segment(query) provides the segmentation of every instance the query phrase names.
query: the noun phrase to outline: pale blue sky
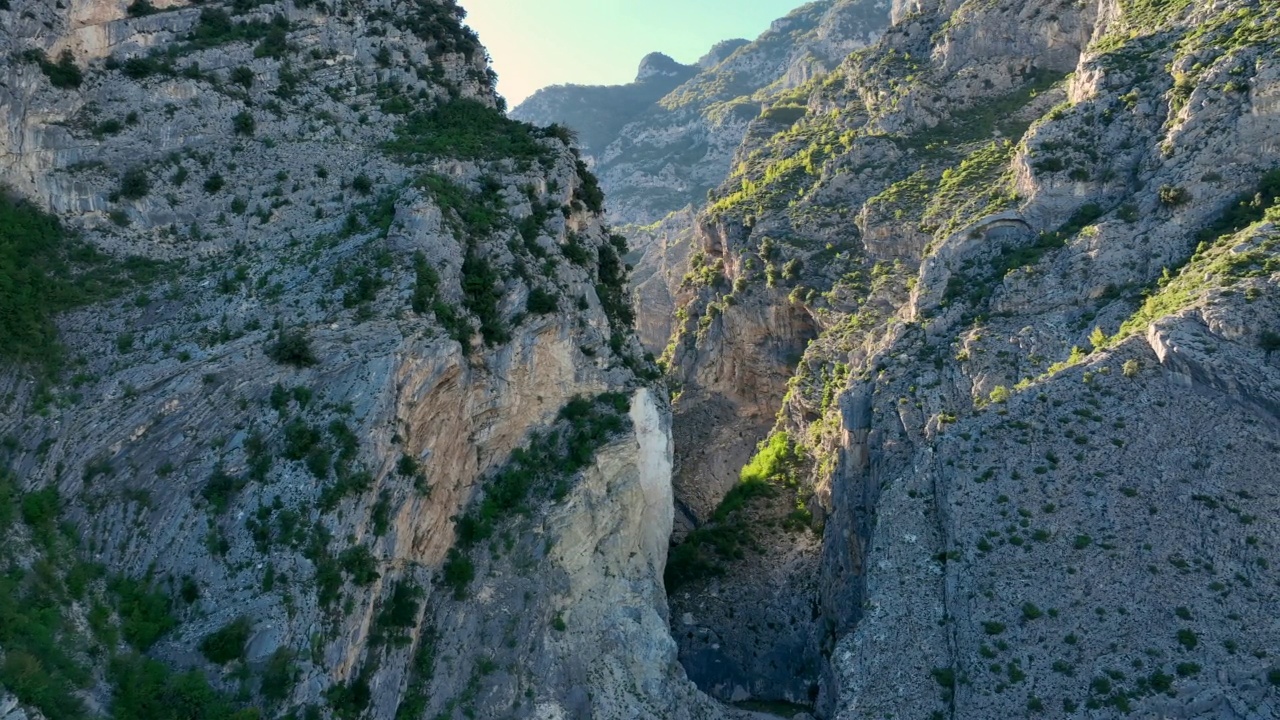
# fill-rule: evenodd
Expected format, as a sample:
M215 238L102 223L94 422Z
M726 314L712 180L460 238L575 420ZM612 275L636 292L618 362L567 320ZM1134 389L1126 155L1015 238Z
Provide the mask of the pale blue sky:
M560 83L617 84L631 81L644 54L661 51L684 63L692 63L720 40L741 37L753 39L766 30L773 20L804 4L804 0L459 0L468 13L468 24L479 33L481 41L489 50L500 78L498 89L512 107L541 87Z

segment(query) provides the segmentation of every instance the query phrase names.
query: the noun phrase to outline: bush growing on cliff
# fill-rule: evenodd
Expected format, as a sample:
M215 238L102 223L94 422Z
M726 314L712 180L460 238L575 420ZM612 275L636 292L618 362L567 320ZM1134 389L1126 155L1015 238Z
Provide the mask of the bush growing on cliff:
M509 119L499 111L474 100L453 100L428 111L411 113L396 131L396 138L383 144L384 151L401 162L416 163L438 157L454 157L464 159L496 161L511 158L526 164L535 161L551 160L548 151L537 139L543 135L531 125Z
M130 17L141 17L154 14L159 10L147 0L135 0L127 7L127 15Z
M1260 348L1269 353L1280 350L1280 334L1272 331L1263 331L1260 336L1259 341Z
M790 471L801 457L791 441L788 432L779 432L774 434L765 442L760 445L756 454L740 473L740 479L742 483L763 482L780 479L790 480Z
M473 248L468 250L462 266L462 288L464 295L463 305L480 319L480 330L487 344L491 346L505 342L510 338L499 313L499 304L502 299L502 292L499 287L501 279L483 255Z
M461 7L453 0L441 0L433 3L415 3L411 11L385 18L398 27L411 32L423 41L435 45L441 53L461 53L470 61L475 53L480 50L479 37L463 23L467 14L465 9Z
M303 331L296 330L282 333L278 340L266 349L267 356L276 362L301 368L315 365L319 362L311 346L310 339Z
M122 198L133 200L137 200L146 196L150 190L150 184L145 169L140 167L134 167L125 172L121 179L121 183L119 193Z
M253 115L246 110L239 113L232 118L232 126L234 133L238 135L249 136L254 135L256 127L256 121Z
M1167 207L1177 207L1185 204L1190 201L1191 197L1190 193L1184 188L1176 186L1165 185L1160 188L1158 194L1159 200L1161 204Z
M786 432L778 432L760 444L756 454L740 473L740 482L729 491L714 512L710 523L695 530L670 552L664 579L668 593L691 581L723 574L724 569L716 559L740 559L745 556L744 548L752 546L753 541L746 522L737 513L757 497L774 497L778 492L776 484L791 486L796 483L795 471L803 457ZM787 521L799 527L808 526L807 512L798 508Z
M460 547L465 550L491 537L497 524L507 517L528 512L531 498L561 500L569 491L571 477L590 464L597 450L628 426L629 396L623 393L605 393L593 399L576 398L562 408L555 429L547 433L533 433L526 446L512 452L506 464L484 484L484 495L458 521L457 529ZM461 589L454 592L466 592L464 582ZM460 569L455 571L455 577L460 577Z
M201 652L209 661L219 665L224 665L236 660L242 659L245 647L252 629L252 623L246 616L241 616L204 638L201 642L199 647Z
M55 88L64 89L72 89L77 88L83 83L83 74L75 62L74 57L69 50L62 51L57 62L50 61L42 50L30 50L22 55L25 60L36 63L47 77Z
M526 308L529 313L537 315L545 315L555 312L558 308L558 299L556 295L541 288L534 288L530 293L527 300Z
M604 191L600 186L598 180L583 161L579 160L575 164L580 183L574 194L575 200L579 201L589 210L594 213L603 213L605 197Z
M451 548L448 553L442 576L445 584L453 590L455 599L463 600L466 596L466 590L475 575L474 566L470 559L456 548Z

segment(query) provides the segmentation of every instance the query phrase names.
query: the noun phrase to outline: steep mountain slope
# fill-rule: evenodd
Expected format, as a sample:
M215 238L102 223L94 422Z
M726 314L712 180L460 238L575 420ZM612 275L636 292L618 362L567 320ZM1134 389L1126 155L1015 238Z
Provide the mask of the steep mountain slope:
M7 717L225 718L718 717L721 711L685 681L666 627L661 578L671 521L669 412L630 329L622 240L603 225L597 183L559 134L503 118L481 47L451 0L367 0L204 3L10 0L1 5L0 166L7 184L0 226L0 399L0 520L6 568L0 611L0 706Z
M1280 705L1275 555L1280 498L1268 468L1280 440L1276 236L1280 124L1277 58L1280 6L1273 2L1007 2L897 2L885 37L785 99L802 110L747 134L731 177L697 218L675 338L665 358L679 393L675 406L677 540L667 571L674 627L690 677L714 695L808 703L803 687L782 668L802 669L819 714L831 718L1073 716L1270 717Z
M512 117L541 124L561 123L577 132L586 158L598 175L606 193L608 218L628 237L635 253L637 306L644 309L638 335L647 350L658 356L675 330L675 314L682 293L679 280L689 271L684 261L693 229L693 211L704 203L709 190L721 184L732 169L736 153L748 135L767 137L801 112L791 91L836 67L849 52L872 44L887 25L891 7L886 0L824 0L810 3L780 19L755 41L735 40L721 42L699 61L696 73L660 98L652 97L652 90L681 75L673 71L660 75L640 70L652 78L618 88L563 86L544 90L513 110Z

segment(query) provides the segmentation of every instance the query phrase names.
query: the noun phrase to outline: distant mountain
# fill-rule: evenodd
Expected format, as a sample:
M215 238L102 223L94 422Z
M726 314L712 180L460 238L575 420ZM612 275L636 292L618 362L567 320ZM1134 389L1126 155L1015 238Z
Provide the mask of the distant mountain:
M614 87L558 86L542 90L512 111L513 118L543 124L558 122L577 131L582 150L593 165L609 198L608 214L615 223L648 225L676 210L704 201L707 191L721 184L731 168L734 154L752 122L782 94L836 67L849 53L873 43L889 24L890 6L888 0L825 0L804 5L776 22L754 42L740 39L720 42L694 66L682 66L663 55L646 56L635 84Z
M569 126L578 132L582 149L590 155L596 155L615 139L625 125L633 121L667 94L697 74L699 67L684 65L661 53L651 53L642 59L635 81L627 85L611 86L559 85L541 89L510 112L513 118L540 125L558 123Z

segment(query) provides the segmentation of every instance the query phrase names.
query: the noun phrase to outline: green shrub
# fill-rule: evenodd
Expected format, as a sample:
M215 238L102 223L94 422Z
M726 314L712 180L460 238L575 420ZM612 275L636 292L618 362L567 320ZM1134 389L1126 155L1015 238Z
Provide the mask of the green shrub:
M261 680L261 695L269 702L274 704L284 701L290 696L298 678L298 668L296 664L296 655L289 647L279 647L269 658L263 670Z
M246 482L242 477L229 475L220 464L215 467L213 472L202 489L202 495L209 503L216 515L220 515L225 512L237 493L245 486Z
M256 128L256 121L253 115L249 111L245 110L233 116L232 123L233 132L238 135L249 136L254 135Z
M120 70L125 76L135 80L141 80L154 75L163 74L173 75L176 71L171 62L165 58L153 56L139 56L127 59L120 66Z
M48 78L53 87L61 89L72 89L77 88L83 83L83 74L77 65L70 50L63 50L56 63L49 61L43 51L35 50L24 54L25 58L38 64L41 70Z
M248 617L241 616L203 639L199 646L200 651L209 661L219 665L224 665L234 661L243 659L244 648L252 631L253 624Z
M111 711L114 720L187 720L194 717L203 720L258 720L260 716L256 709L236 710L228 699L210 686L205 676L198 672L174 673L159 662L136 655L118 656L111 661L110 672L113 688Z
M628 274L626 266L619 256L617 247L611 244L601 246L597 253L597 274L599 281L595 288L614 335L620 337L634 327L634 314L628 289Z
M410 300L410 306L415 313L422 314L428 313L437 299L439 276L427 261L425 255L419 250L413 257L413 265L415 272L415 283L413 293Z
M534 433L525 447L514 450L504 466L484 484L484 496L459 519L457 527L459 547L466 549L491 536L498 521L513 514L528 512L530 496L561 500L568 492L570 478L590 464L597 449L609 441L628 424L629 397L623 393L605 393L593 399L577 398L561 408L556 429L546 434ZM462 577L469 564L457 564L454 577ZM455 593L465 593L465 582L461 590L446 578L447 583L455 588ZM457 563L467 558L459 552Z
M1165 185L1160 187L1158 194L1159 200L1161 204L1167 207L1177 207L1185 204L1190 201L1191 197L1190 193L1184 188L1176 186Z
M287 424L284 429L284 435L285 445L282 453L286 459L297 461L305 459L312 450L323 442L323 436L319 430L313 427L300 417L296 417Z
M435 639L429 628L424 628L419 639L419 645L413 656L413 660L408 669L409 677L405 694L397 710L394 720L419 720L425 712L429 698L428 691L434 672L435 648Z
M107 136L117 134L124 129L124 124L119 120L112 118L98 123L93 127L92 132L95 138L101 139Z
M1198 638L1195 632L1189 629L1179 629L1176 635L1177 640L1187 651L1194 650L1198 645Z
M21 515L24 522L30 529L36 542L46 548L51 548L56 536L60 497L57 487L49 486L40 490L29 492L22 496L20 505Z
M939 686L945 689L954 689L956 682L955 673L953 668L948 667L944 668L936 668L932 669L931 674Z
M122 175L119 193L121 197L132 200L137 200L146 196L150 190L150 185L145 168L136 167L128 170Z
M406 580L397 584L383 605L375 619L372 642L376 644L389 644L396 647L408 644L407 630L414 627L418 624L419 607L423 592L421 588L411 581Z
M278 340L266 348L266 353L269 358L280 364L290 365L301 368L315 365L319 362L311 346L310 340L306 333L300 330L295 330L282 333Z
M127 7L127 15L130 17L141 17L154 14L159 10L147 0L135 0Z
M469 62L481 48L476 34L464 24L466 10L459 6L455 0L440 0L439 2L415 4L407 11L392 18L392 22L398 27L412 33L424 42L436 46L438 52L463 54Z
M268 58L283 59L289 51L287 39L287 25L282 17L278 16L273 20L273 24L254 50L254 58Z
M1216 220L1197 234L1197 240L1203 242L1211 241L1228 234L1237 232L1260 220L1265 216L1266 210L1280 200L1280 169L1275 169L1263 175L1257 183L1256 192L1246 193L1236 198L1219 216Z
M581 184L575 189L574 198L583 204L590 211L597 214L603 212L605 196L604 191L600 186L598 180L583 161L577 160L576 165L577 173Z
M246 88L251 88L255 81L255 74L252 69L246 66L239 66L230 71L229 78L231 82L241 85Z
M467 588L475 575L474 565L468 557L456 548L451 548L448 553L442 575L444 583L453 590L455 599L461 600L466 598Z
M463 305L480 319L480 330L487 344L491 346L505 342L510 338L499 314L499 305L502 299L500 284L501 279L488 262L475 248L469 248L464 259L461 284L464 296Z
M204 191L210 194L219 192L225 186L225 181L222 175L218 173L214 173L207 178L203 185Z
M121 619L121 628L125 639L139 651L146 651L163 635L178 624L170 613L170 601L168 595L161 590L153 589L150 577L140 580L120 576L110 583L110 589L117 597L117 611Z
M366 175L362 173L354 178L351 184L353 190L361 194L366 195L370 193L373 187L371 179Z
M1263 331L1260 336L1259 341L1260 348L1269 353L1280 350L1280 334L1272 331Z
M776 432L767 441L760 444L756 454L740 473L740 481L744 483L776 481L789 481L794 467L801 457L786 432Z
M358 586L368 586L378 579L380 575L377 570L377 562L368 547L362 544L357 544L346 549L339 555L338 560L343 571L350 575L353 583Z
M346 683L338 683L331 686L326 693L326 699L335 716L343 720L355 720L363 716L370 703L372 695L369 683L370 666L366 665L359 674L352 678Z
M534 288L528 296L526 308L529 313L537 315L545 315L555 312L558 308L558 299L556 295L541 288Z

